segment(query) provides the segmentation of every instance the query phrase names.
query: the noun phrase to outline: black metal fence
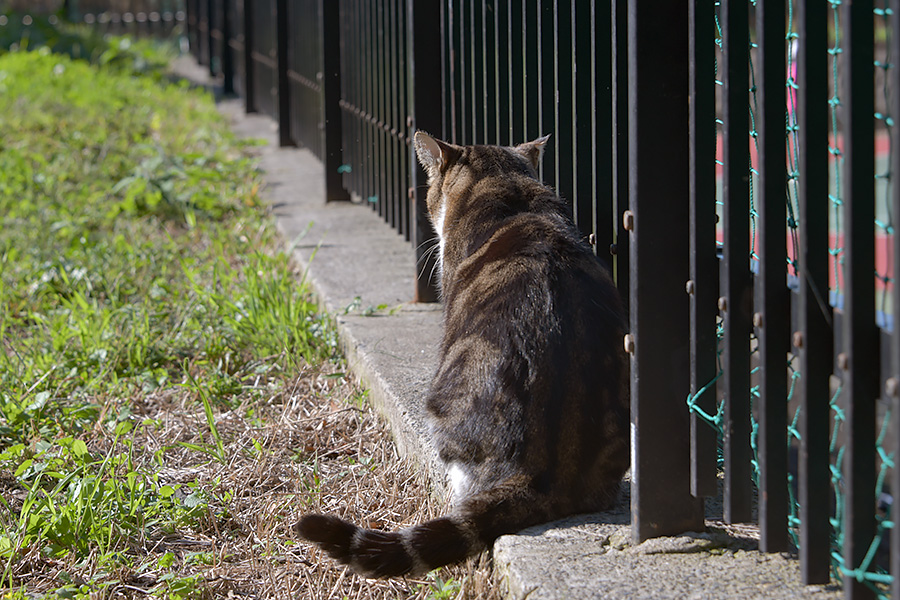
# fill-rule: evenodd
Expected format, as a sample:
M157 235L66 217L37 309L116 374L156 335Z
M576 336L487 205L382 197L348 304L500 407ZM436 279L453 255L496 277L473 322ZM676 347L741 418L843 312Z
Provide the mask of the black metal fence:
M891 215L900 214L900 185L877 190L900 166L889 142L900 134L900 74L889 58L900 56L900 3L785 0L669 2L665 0L552 0L189 0L188 22L193 51L254 109L279 119L282 143L308 146L325 164L328 199L353 198L370 206L417 248L433 235L424 216L424 182L412 156L410 138L420 128L456 143L514 143L552 133L541 176L571 201L573 218L611 268L630 307L630 332L624 342L632 357L633 475L633 529L636 540L704 527L703 497L724 494L724 522L759 522L761 551L799 549L804 582L823 582L837 574L852 598L887 594L892 581L900 581L900 536L893 536L887 490L900 499L900 478L891 476L900 433L900 337L892 328L893 306L900 306L892 265L900 263L900 236L894 236ZM416 299L434 299L429 265L419 265ZM875 78L889 94L876 103ZM876 153L881 138L888 140L887 155ZM893 547L890 562L883 557L888 537Z

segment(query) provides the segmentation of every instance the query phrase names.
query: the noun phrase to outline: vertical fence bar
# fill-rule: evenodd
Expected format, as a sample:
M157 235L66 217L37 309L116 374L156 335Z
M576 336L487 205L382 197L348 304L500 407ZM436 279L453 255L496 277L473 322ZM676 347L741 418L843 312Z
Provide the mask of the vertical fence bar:
M827 5L817 0L798 0L798 81L799 169L800 263L799 334L794 340L799 349L801 379L798 388L800 407L799 431L801 436L799 452L800 560L802 579L805 584L826 584L830 577L830 543L829 502L824 500L830 497L829 435L830 425L830 376L833 360L832 308L828 301L828 204L822 201L828 194L828 152Z
M369 28L371 21L369 13L369 6L370 0L358 0L355 4L359 7L354 11L352 0L348 5L350 10L355 13L355 22L359 35L359 54L357 58L357 76L359 80L359 95L357 107L358 111L356 117L358 121L360 131L359 182L358 192L364 202L368 202L371 194L372 182L372 175L371 170L368 166L371 159L371 149L372 145L371 132L366 116L366 108L371 105L370 83L371 65L371 56ZM376 211L377 205L369 203L369 207Z
M368 25L369 37L369 69L366 75L369 86L369 97L364 107L367 128L370 136L369 154L366 169L370 176L370 183L367 193L369 200L383 219L389 223L387 211L388 205L384 201L380 190L383 178L380 154L381 133L378 124L378 116L382 78L381 71L383 58L380 53L379 45L381 24L378 19L378 10L383 1L379 0L368 0L368 12L366 20Z
M743 3L723 2L721 9L724 33L725 70L724 75L724 234L724 294L719 303L724 319L725 420L724 427L724 520L729 523L750 521L751 515L750 379L749 337L752 296L749 262L749 145L748 141L749 35L747 6Z
M463 25L466 29L470 44L469 50L470 60L470 67L467 76L470 81L471 105L471 120L467 122L471 129L471 143L478 144L485 144L484 131L484 114L485 110L484 101L484 55L482 29L482 3L486 0L480 0L476 2L469 2L469 22Z
M400 218L400 226L403 236L409 241L408 215L410 204L408 193L410 183L405 161L409 154L407 150L407 129L405 124L407 95L403 84L406 80L406 71L404 47L405 17L404 2L400 0L393 0L395 29L394 51L397 60L395 74L397 87L395 92L394 127L396 131L396 145L395 149L399 167L397 185L397 189L401 199ZM442 16L441 27L442 31L446 32L446 21L445 8L442 4L441 11ZM441 52L446 64L446 38L443 39ZM442 121L442 131L445 135L449 130ZM449 75L443 72L441 81L448 80ZM449 116L445 111L445 119ZM444 95L444 102L448 96Z
M468 15L472 8L469 2L462 0L458 1L459 17L457 26L459 35L457 49L459 55L458 92L459 101L457 105L457 118L458 144L475 143L472 138L471 127L473 119L473 108L470 98L472 59L470 44L471 28Z
M612 169L612 191L614 220L613 225L613 243L615 251L615 259L612 264L614 279L621 296L626 314L630 314L630 265L629 236L623 225L623 216L628 207L630 192L628 186L629 127L628 78L628 49L627 0L611 0L611 34L612 69L611 82L613 160Z
M410 199L409 191L413 176L411 171L417 167L417 162L410 151L411 145L410 128L406 126L407 119L411 112L409 89L413 86L413 82L408 78L409 67L407 63L408 55L406 51L408 37L412 35L407 26L405 8L406 0L397 0L397 21L400 38L398 42L399 69L398 74L399 91L398 98L400 105L398 113L398 128L401 133L401 182L407 194L403 209L401 213L401 226L405 240L409 241L413 240L413 230L415 226L415 208L413 203ZM447 133L442 131L442 136Z
M214 49L213 27L215 6L214 5L214 0L200 0L201 6L201 29L203 54L206 66L208 66L210 75L216 76Z
M442 102L442 110L443 114L442 127L446 141L452 142L455 129L455 121L453 113L455 108L454 96L455 88L454 76L455 72L454 61L455 57L454 32L454 0L441 0L441 19L442 41L441 45L442 65L442 80L445 86Z
M396 126L397 88L397 78L398 58L395 51L398 34L397 29L397 17L394 0L388 0L385 7L386 41L386 47L385 51L387 58L388 72L386 76L386 94L384 111L385 147L385 156L390 168L387 190L393 213L393 227L401 234L401 214L406 205L406 192L407 182L398 182L400 167L400 158L396 142L396 136L399 131Z
M893 452L896 462L900 456L900 387L900 310L894 308L893 329L891 337L891 375L894 381L888 385L888 393L890 397L891 428L894 433ZM890 572L893 578L891 589L891 600L900 600L900 477L896 465L891 485L891 493L894 499L890 516L895 526L891 529L890 551ZM890 79L889 85L893 93L889 108L893 121L891 128L891 140L900 140L900 68L896 63L888 72ZM892 180L890 201L895 219L900 213L900 154L895 148L891 155L890 169ZM892 298L894 307L900 307L900 233L895 229L892 239L893 267ZM892 12L890 18L890 57L900 57L900 0L891 0L890 5Z
M392 200L387 192L390 165L386 164L386 132L383 126L385 117L385 106L387 87L387 76L388 62L385 50L385 2L381 0L376 2L374 7L375 45L374 55L376 67L374 80L375 86L375 101L370 110L372 117L372 126L375 133L376 142L374 160L374 166L378 173L377 184L375 190L381 213L385 220L391 227L395 227L394 213Z
M690 141L689 158L691 235L690 240L690 280L686 290L690 296L691 328L691 395L697 407L708 415L716 414L715 386L700 394L701 389L713 382L717 374L716 304L719 286L719 266L716 251L716 185L715 162L716 131L715 126L715 59L713 35L715 10L714 0L698 0L689 3L690 93ZM696 497L717 495L717 437L715 429L691 411L691 492Z
M847 404L845 425L848 436L841 470L844 480L844 569L855 569L861 566L875 534L875 406L878 393L878 361L870 358L878 352L879 340L875 322L874 273L874 93L873 4L871 0L858 0L842 5L845 28L845 48L843 56L844 149L846 194L844 200L844 295L843 346L838 365L843 369L845 399ZM845 597L849 599L874 598L874 592L857 578L844 576Z
M682 233L688 230L688 92L687 6L666 0L628 0L628 46L629 166L630 214L631 295L630 316L632 351L632 535L635 540L703 528L703 502L690 494L690 452L689 419L684 401L689 385L687 371L678 362L687 353L688 326L685 318L688 308L684 285L689 273L687 236ZM667 61L659 60L659 47L666 47Z
M390 106L392 90L391 74L394 64L390 51L391 37L392 33L390 19L389 2L383 0L379 5L379 20L381 24L380 41L380 51L382 58L380 99L379 106L378 123L380 139L380 146L379 161L382 165L382 182L379 194L382 201L387 205L388 221L396 231L399 227L399 203L401 199L394 194L392 188L396 164L390 157Z
M540 5L538 0L524 0L523 20L522 27L524 32L522 51L524 58L522 77L524 84L525 105L523 112L523 119L524 139L532 140L548 133L542 130L540 105L541 99L541 56L540 33Z
M233 9L233 5L236 0L222 0L219 8L221 16L220 18L222 37L222 55L223 93L229 95L233 94L235 90L234 83L234 68L233 53L229 44L232 35L231 26L229 15Z
M596 108L592 135L594 151L593 161L595 173L593 212L593 230L595 237L595 252L606 265L613 266L616 260L616 228L622 219L616 214L613 190L615 137L613 133L613 94L615 89L612 66L613 56L612 45L614 41L612 17L615 13L612 2L608 5L602 3L598 6L592 1L591 33L593 60L592 87L593 102Z
M595 137L596 120L609 115L608 108L598 104L596 96L594 34L594 0L571 0L570 13L570 28L573 39L571 55L571 87L572 99L570 103L572 142L567 152L571 153L572 197L577 226L586 238L592 234L597 242L595 205L598 201L604 205L599 211L611 218L611 210L608 196L598 196L596 186L596 148L598 144ZM601 256L605 260L608 256L608 241Z
M483 49L481 74L483 78L483 100L485 125L484 126L484 143L499 144L498 117L499 106L504 104L497 94L497 84L496 57L498 53L497 40L495 33L496 3L492 0L483 0L481 9L482 14L480 35Z
M382 173L382 185L379 193L382 201L386 203L391 227L399 230L399 203L401 199L394 195L392 188L396 164L390 157L391 138L390 133L390 104L392 97L391 73L394 66L394 62L390 53L390 46L392 33L390 21L389 1L381 1L379 8L379 16L382 27L380 35L380 51L382 56L381 85L378 123L381 143L379 161L383 164Z
M227 0L224 12L224 18L226 31L225 36L225 47L228 63L227 67L230 73L230 81L224 92L237 96L243 97L245 93L244 84L244 66L243 59L244 43L243 20L243 0ZM163 26L167 33L172 33L169 29L170 25L165 18L167 14L164 8L162 12Z
M220 74L224 74L224 66L222 63L224 59L224 50L223 27L225 3L224 0L210 0L209 13L209 27L208 31L209 35L210 55L210 73L214 76ZM136 25L140 28L140 22Z
M355 159L352 165L353 181L353 190L364 203L366 199L364 195L365 190L366 174L364 167L367 150L367 143L366 132L360 108L365 105L364 58L366 54L364 44L364 32L362 21L364 17L362 3L354 0L345 0L345 10L348 15L350 30L348 38L352 38L354 49L352 56L351 76L354 81L355 92L352 102L352 111L349 115L353 123L355 136L351 142L355 149Z
M353 124L355 136L350 142L355 149L355 159L352 165L353 181L353 190L362 202L366 201L365 193L366 174L364 166L368 149L365 126L360 107L365 105L365 70L364 58L366 54L364 43L364 31L362 22L364 17L362 3L357 0L345 0L345 10L348 15L350 30L348 38L352 38L354 48L352 55L351 77L354 82L355 91L352 101L352 111L349 115Z
M349 200L349 194L344 187L341 167L344 159L342 152L343 128L340 104L342 91L341 86L342 47L340 35L340 4L332 0L318 0L321 23L321 37L320 58L322 73L321 85L322 103L322 121L321 128L326 197L326 201L338 201Z
M525 15L525 0L506 0L508 4L508 36L509 48L507 52L510 62L508 87L511 101L510 106L510 143L514 144L523 142L528 139L525 130L525 107L526 103L525 80L526 76L524 64L525 60L524 44L528 41L526 37L523 22Z
M446 34L449 38L449 46L450 78L444 82L449 88L445 95L450 103L450 128L448 137L451 143L461 143L462 135L461 113L463 100L462 89L463 68L462 55L463 50L461 42L461 23L460 12L462 3L455 0L448 0L448 19L447 23L448 29Z
M497 113L497 143L507 145L524 141L511 139L511 117L514 103L520 100L511 97L512 81L511 75L513 71L511 67L509 17L511 0L495 0L494 36L496 49L495 54L494 68L496 81Z
M200 65L210 66L209 22L209 0L196 0L197 14L197 46L198 50L197 59ZM121 15L114 13L111 20L113 26L118 34L124 33L119 26L121 26Z
M222 26L223 18L222 1L212 0L208 0L208 29L209 53L210 57L209 66L210 75L214 77L223 72L222 61L224 53L223 42L223 33ZM138 28L135 32L136 35L141 34ZM139 27L140 23L138 22L135 27Z
M393 155L396 161L395 179L394 184L398 201L398 230L404 237L408 236L408 231L405 215L408 211L409 204L408 195L409 181L405 166L404 159L407 155L405 117L404 103L405 99L405 90L401 88L401 81L405 80L405 64L402 60L402 33L405 23L405 14L400 0L391 0L393 31L392 48L394 64L392 75L392 79L394 87L391 118L391 129L393 149ZM442 18L440 27L444 32L443 16L444 10L442 4L441 9ZM441 53L443 58L443 43ZM442 82L445 77L442 72Z
M186 27L189 45L191 53L199 62L200 58L199 35L199 0L186 0L185 10L186 14Z
M440 62L440 52L436 52L433 46L434 42L442 39L440 12L440 5L432 0L407 0L407 6L409 106L411 113L409 139L419 129L441 136L441 104L442 88ZM435 258L432 253L426 257L427 244L423 243L435 235L427 215L426 200L426 175L419 165L415 164L411 169L411 181L414 221L411 225L413 246L416 254L417 274L415 297L416 302L433 302L438 299L436 283L430 279ZM414 149L410 146L410 160L415 162Z
M390 48L389 1L380 1L375 3L374 21L375 31L375 47L374 52L376 64L375 79L375 103L370 107L371 123L376 141L373 167L377 172L376 187L373 194L378 198L379 209L386 223L395 230L399 229L399 218L398 204L401 199L392 194L393 175L396 164L390 157L389 107L391 87L391 70L393 66Z
M375 169L373 167L374 150L376 143L373 129L370 122L371 112L374 101L375 76L374 27L373 6L375 0L360 0L361 10L359 17L360 27L362 32L361 43L363 55L361 62L362 94L360 106L360 122L363 132L363 146L364 152L360 166L363 178L363 182L360 192L365 201L369 202L372 209L381 215L381 205L377 202L372 202L376 185Z
M540 79L539 84L540 102L536 108L539 112L539 127L543 134L553 134L543 156L540 173L543 181L549 185L556 186L556 162L558 143L558 136L555 130L555 108L557 104L555 81L555 71L556 63L555 58L556 48L554 23L555 7L554 2L545 0L538 3L537 11L539 40L539 67Z
M356 144L355 162L352 166L354 177L354 182L352 191L356 193L360 200L365 203L367 199L366 189L368 175L365 168L368 152L368 143L367 130L362 109L367 103L366 75L368 67L365 61L368 54L366 46L365 23L365 0L346 0L345 9L348 15L350 26L350 31L348 36L353 38L354 51L352 55L352 68L351 75L355 82L355 96L353 100L350 116L355 128L355 140L350 142Z
M288 0L276 0L274 19L275 23L276 43L276 83L278 90L278 112L279 142L281 146L295 146L291 131L291 102L290 83L288 77L289 31L289 23L287 7Z
M761 305L754 315L760 354L758 456L760 549L764 552L779 552L788 550L787 427L787 367L786 354L790 322L790 301L786 278L786 227L785 184L787 180L785 138L785 18L786 8L784 0L759 0L757 4L756 25L761 69L758 92L760 98L759 129L759 178L761 195L759 205L759 274L757 288Z
M258 106L256 95L257 86L256 81L257 76L255 66L255 62L252 57L255 47L255 26L254 19L256 10L255 5L259 0L244 0L243 10L244 48L244 70L245 78L244 82L245 92L245 109L247 113L252 113L257 112Z
M365 19L368 29L369 42L367 54L368 64L366 79L368 83L369 95L367 100L363 107L366 127L370 135L369 150L369 155L366 162L366 169L370 177L370 183L366 195L379 215L389 224L387 211L388 205L383 200L380 190L382 179L382 166L379 154L380 142L380 132L377 123L382 79L380 71L383 59L381 55L379 46L381 25L378 14L379 8L382 4L382 0L366 0L367 12Z
M590 231L589 213L580 217L574 212L578 202L573 183L573 135L575 115L573 104L574 100L573 81L575 54L571 14L572 0L555 0L553 26L555 38L554 55L549 59L556 63L554 84L552 88L555 125L555 134L551 142L555 142L555 186L562 197L568 201L572 207L572 216L581 230L586 236Z

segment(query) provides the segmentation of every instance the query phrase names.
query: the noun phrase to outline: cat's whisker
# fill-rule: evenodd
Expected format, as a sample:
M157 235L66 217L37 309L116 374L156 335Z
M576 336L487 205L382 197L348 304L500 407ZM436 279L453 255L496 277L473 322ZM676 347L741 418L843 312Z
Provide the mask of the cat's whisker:
M421 262L421 267L418 274L418 279L420 279L424 273L425 268L427 267L428 261L431 255L438 249L440 245L439 241L425 251L419 259L419 262ZM433 273L434 267L432 269L432 273L430 277L433 277ZM435 261L435 266L437 263Z
M416 247L415 250L418 250L427 244L434 242L439 242L439 240L438 236L432 236L432 237L425 240Z
M440 247L440 241L433 238L433 245L424 251L418 261L426 261L433 252Z
M441 262L440 257L439 259L434 261L429 278L430 281L434 281L435 272L436 270L439 272L441 266Z

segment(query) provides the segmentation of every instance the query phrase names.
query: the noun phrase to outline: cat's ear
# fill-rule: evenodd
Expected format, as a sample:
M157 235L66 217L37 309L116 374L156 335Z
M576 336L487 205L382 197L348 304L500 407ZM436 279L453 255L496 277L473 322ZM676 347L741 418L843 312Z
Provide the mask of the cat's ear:
M439 174L441 169L449 163L455 150L451 145L436 139L427 134L422 131L417 131L414 138L414 143L418 160L430 177L435 177Z
M536 170L539 168L540 162L546 145L550 137L549 134L529 142L524 143L514 147L514 149L528 160Z

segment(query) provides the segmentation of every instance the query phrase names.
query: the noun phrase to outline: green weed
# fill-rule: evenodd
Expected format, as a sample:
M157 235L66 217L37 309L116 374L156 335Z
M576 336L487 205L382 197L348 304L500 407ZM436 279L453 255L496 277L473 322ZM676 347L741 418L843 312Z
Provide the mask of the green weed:
M430 572L427 577L428 585L427 589L428 591L427 600L451 600L458 597L462 587L462 583L452 578L444 579L437 575L437 572Z
M207 94L153 77L135 77L133 69L98 67L46 49L0 53L0 487L0 589L19 590L22 561L68 565L56 575L54 593L63 598L102 594L120 578L154 569L153 594L170 598L196 597L204 588L200 577L178 570L186 562L193 567L208 564L211 555L157 550L157 543L180 530L219 526L227 521L227 499L217 498L196 481L174 483L162 476L169 452L196 452L196 463L224 463L229 440L218 425L220 411L238 406L260 388L275 389L306 366L335 358L337 346L331 320L320 314L286 253L276 251L277 237L258 196L259 172L242 144L232 137ZM204 412L208 444L172 441L149 459L134 445L162 428L158 420L140 417L139 400L175 399Z
M132 443L128 436L131 424L123 421L116 429L114 443L104 455L94 455L83 440L68 437L49 442L39 442L32 448L19 443L0 453L0 464L18 464L14 474L17 482L26 492L21 508L3 524L3 533L0 537L0 559L5 563L4 580L11 585L8 574L13 561L29 548L40 548L41 556L51 560L66 558L83 560L96 555L107 561L121 562L121 555L133 540L157 537L194 522L207 508L199 493L191 493L180 499L175 495L179 487L161 483L157 474L136 468L132 459Z

